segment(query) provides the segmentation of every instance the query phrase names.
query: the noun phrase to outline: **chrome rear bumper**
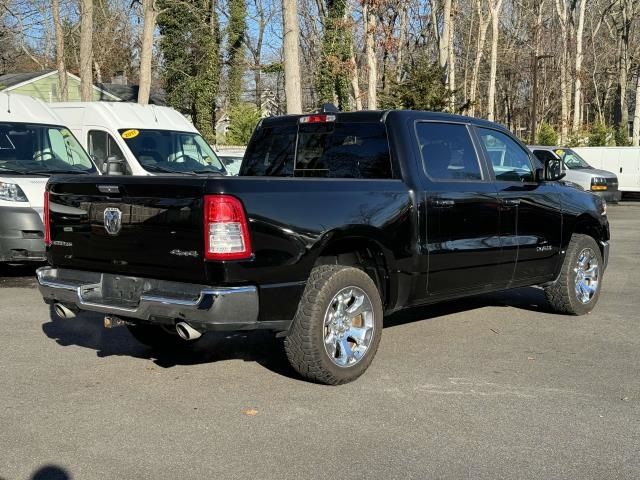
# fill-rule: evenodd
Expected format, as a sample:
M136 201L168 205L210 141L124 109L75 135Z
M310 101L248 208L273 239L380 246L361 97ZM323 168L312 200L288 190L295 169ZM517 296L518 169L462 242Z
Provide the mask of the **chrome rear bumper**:
M169 323L177 321L185 321L202 326L207 329L242 329L259 328L258 315L259 304L258 293L256 286L217 287L103 273L82 271L49 267L43 267L37 270L37 278L40 292L47 303L60 303L72 309L92 311L155 323Z

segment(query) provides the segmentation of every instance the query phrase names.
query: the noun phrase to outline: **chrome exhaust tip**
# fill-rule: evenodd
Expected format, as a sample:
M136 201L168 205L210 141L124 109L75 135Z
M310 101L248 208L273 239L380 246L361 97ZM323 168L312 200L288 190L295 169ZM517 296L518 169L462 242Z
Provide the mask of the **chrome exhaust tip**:
M178 322L175 327L178 334L183 340L190 341L194 340L200 337L202 334L201 332L193 328L192 326L185 322Z
M75 318L76 314L77 313L64 305L60 303L55 303L54 306L54 310L57 316L62 319L70 319Z

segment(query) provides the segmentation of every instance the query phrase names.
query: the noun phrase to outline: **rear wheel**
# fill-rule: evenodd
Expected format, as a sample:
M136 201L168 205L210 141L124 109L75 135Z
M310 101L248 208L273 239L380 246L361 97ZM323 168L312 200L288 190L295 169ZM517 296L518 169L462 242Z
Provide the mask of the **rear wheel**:
M129 331L134 338L141 343L154 349L162 350L163 349L169 349L184 348L194 343L195 340L188 341L181 338L178 334L175 329L167 325L137 324L132 325L126 325Z
M322 265L313 269L301 301L289 335L285 339L285 350L291 364L303 377L316 382L335 385L350 382L361 376L373 360L381 338L383 310L379 292L372 279L364 272L356 268L336 265Z
M588 314L595 306L598 300L602 284L603 264L602 254L595 240L589 236L574 233L569 244L559 278L555 283L545 288L545 294L548 301L554 310L558 312L576 315Z

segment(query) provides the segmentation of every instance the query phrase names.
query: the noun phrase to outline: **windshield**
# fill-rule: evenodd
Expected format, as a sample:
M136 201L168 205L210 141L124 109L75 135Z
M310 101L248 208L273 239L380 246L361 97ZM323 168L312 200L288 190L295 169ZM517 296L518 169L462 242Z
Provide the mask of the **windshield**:
M582 157L580 157L577 153L570 149L556 149L555 152L564 162L567 168L572 169L593 169Z
M23 174L37 173L42 174L65 173L95 173L96 170L87 154L69 130L63 127L47 125L6 122L0 122L0 171Z
M226 174L225 168L207 142L197 133L160 130L145 130L123 129L118 132L142 167L151 172L180 173L211 173Z

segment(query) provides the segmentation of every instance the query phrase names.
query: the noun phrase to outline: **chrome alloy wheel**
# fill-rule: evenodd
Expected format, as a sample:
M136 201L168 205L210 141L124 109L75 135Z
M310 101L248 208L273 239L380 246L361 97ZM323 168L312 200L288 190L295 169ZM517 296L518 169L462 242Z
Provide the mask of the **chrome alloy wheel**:
M596 293L598 288L599 278L599 268L597 256L591 248L585 248L580 252L574 272L576 273L575 284L575 291L576 297L581 303L585 304L589 303Z
M365 355L373 339L374 327L374 316L372 303L368 295L361 289L357 287L346 287L341 290L333 297L325 314L324 323L324 346L327 354L333 363L341 367L350 367L359 362Z

